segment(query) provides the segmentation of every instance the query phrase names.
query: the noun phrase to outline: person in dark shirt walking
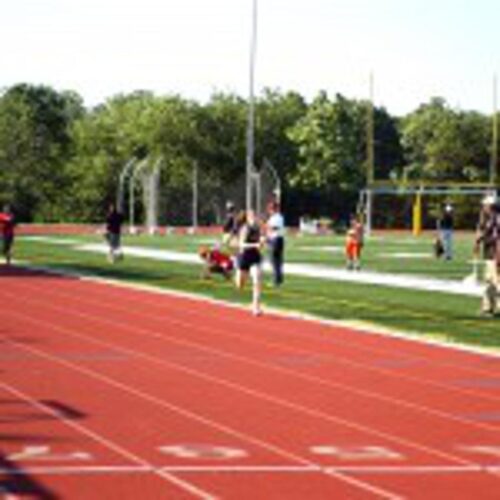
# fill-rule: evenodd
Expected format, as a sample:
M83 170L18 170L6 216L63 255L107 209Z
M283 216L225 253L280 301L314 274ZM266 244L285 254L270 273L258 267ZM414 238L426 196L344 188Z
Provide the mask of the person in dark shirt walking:
M113 263L118 259L123 259L123 253L121 247L121 229L123 222L123 215L117 208L115 204L111 204L106 219L106 237L109 247L108 260Z

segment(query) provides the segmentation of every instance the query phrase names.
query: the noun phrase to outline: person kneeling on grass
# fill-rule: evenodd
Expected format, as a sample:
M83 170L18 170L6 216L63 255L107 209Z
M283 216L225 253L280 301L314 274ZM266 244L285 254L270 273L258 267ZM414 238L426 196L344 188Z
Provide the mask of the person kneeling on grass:
M210 278L212 274L222 274L226 279L230 279L234 269L234 265L231 256L221 251L217 248L211 249L205 246L204 246L199 249L199 256L204 262L201 278L206 279Z
M261 267L262 259L261 250L264 240L261 234L261 227L253 209L246 212L246 216L239 232L239 245L238 266L236 276L236 285L239 290L243 289L249 274L252 280L252 311L254 315L262 315L260 300L262 284L262 271Z

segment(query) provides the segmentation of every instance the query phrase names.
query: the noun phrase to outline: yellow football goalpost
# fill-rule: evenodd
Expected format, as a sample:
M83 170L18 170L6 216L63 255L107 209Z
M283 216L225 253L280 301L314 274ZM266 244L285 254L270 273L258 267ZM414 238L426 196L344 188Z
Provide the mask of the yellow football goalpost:
M412 211L412 233L416 236L421 234L423 227L423 197L428 194L445 196L458 195L480 195L495 194L500 188L498 170L498 142L499 136L497 102L497 76L493 77L493 105L492 128L492 141L490 161L489 177L487 182L451 182L405 181L398 183L388 180L377 180L375 176L375 150L374 131L375 127L374 118L374 81L373 74L370 74L369 83L369 98L367 106L366 153L366 187L360 192L360 205L365 221L365 230L368 236L373 230L373 206L375 196L380 194L393 195L408 195L413 196Z

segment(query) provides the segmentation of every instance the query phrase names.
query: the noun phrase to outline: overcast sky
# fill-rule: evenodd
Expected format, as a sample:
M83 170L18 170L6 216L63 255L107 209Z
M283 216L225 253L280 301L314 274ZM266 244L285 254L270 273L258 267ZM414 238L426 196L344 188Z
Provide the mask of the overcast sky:
M500 0L259 0L259 15L256 90L266 87L297 90L310 99L321 89L355 98L367 97L370 70L375 74L375 102L396 114L406 113L433 96L444 96L453 107L492 112L492 75L500 70ZM143 89L162 94L175 93L204 102L215 90L230 91L247 96L252 0L3 0L0 21L0 88L21 82L50 84L59 90L71 89L81 93L87 105L94 105L117 93Z

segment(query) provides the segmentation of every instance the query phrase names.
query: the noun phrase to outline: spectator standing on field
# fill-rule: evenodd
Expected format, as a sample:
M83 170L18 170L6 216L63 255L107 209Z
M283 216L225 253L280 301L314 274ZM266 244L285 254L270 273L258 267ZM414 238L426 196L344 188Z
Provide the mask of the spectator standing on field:
M124 258L121 248L121 230L123 222L123 215L117 208L115 204L110 204L108 213L106 219L106 237L109 247L109 253L108 257L109 261L113 263L118 259Z
M223 227L223 236L222 240L224 245L231 246L232 241L237 235L238 231L237 216L234 205L230 200L226 204L226 218Z
M453 213L453 209L451 205L447 204L444 208L442 216L439 222L439 230L440 238L443 249L443 256L445 260L451 260L453 256L453 232L454 224Z
M358 217L354 216L351 219L349 227L346 234L345 246L346 262L346 266L348 270L361 270L361 256L364 243L364 227Z
M269 245L270 256L273 273L273 285L277 287L283 283L284 279L283 270L285 239L285 227L284 218L281 213L279 204L275 201L272 201L268 207L269 215L266 226L268 247Z
M477 256L482 246L482 255L485 262L484 276L485 286L482 301L481 314L493 316L498 312L500 299L500 210L495 196L488 196L484 198L478 226L474 251Z
M2 254L4 255L6 264L9 265L11 264L12 256L12 250L14 239L15 218L9 205L5 205L3 210L0 214L0 225L2 241Z

